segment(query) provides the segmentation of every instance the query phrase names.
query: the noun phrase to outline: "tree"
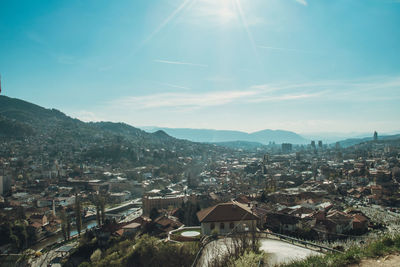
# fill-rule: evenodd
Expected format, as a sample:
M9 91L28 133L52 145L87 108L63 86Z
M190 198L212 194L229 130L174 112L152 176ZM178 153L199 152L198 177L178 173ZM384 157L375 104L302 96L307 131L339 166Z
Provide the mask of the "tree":
M97 224L98 226L102 226L105 222L105 218L106 214L105 209L106 200L105 196L99 194L92 197L92 202L95 206L96 210L96 216Z
M100 202L101 218L102 224L104 224L105 220L105 215L106 217L105 210L105 198L106 197L102 196L100 198Z
M82 211L80 200L78 194L75 194L75 219L77 231L79 236L80 236L81 231L82 227L82 219L81 215Z
M96 215L97 225L100 226L101 226L101 220L100 211L100 207L98 203L98 201L96 201L94 202L96 209Z
M61 228L63 236L65 241L69 240L70 236L71 226L70 218L69 217L63 209L61 212L60 218L61 220Z
M70 239L71 229L71 219L69 215L67 215L66 220L66 229L67 237L68 241Z
M160 215L157 209L156 208L152 208L150 212L150 215L149 215L152 221L153 221Z

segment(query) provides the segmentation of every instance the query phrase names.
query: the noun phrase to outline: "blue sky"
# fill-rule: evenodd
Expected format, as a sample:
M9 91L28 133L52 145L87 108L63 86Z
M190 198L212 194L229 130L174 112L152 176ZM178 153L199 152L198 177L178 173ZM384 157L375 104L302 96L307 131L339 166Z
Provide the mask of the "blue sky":
M400 128L400 1L394 0L143 0L118 0L22 1L0 0L0 70L4 94L33 102L40 105L59 109L72 116L86 121L95 120L123 121L135 126L151 126L232 129L250 132L263 129L284 129L302 133L329 132L398 132Z

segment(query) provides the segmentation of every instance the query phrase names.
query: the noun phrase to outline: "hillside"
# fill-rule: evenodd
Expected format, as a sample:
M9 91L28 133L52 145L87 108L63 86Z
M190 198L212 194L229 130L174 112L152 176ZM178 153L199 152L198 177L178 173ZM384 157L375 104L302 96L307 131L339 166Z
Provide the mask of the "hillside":
M351 138L340 141L339 142L340 146L345 148L363 143L368 142L373 140L373 137L367 137L363 138ZM381 141L390 141L400 139L400 134L395 134L397 135L389 135L379 136L378 140Z
M262 144L257 142L239 141L233 141L229 142L216 142L212 144L214 144L225 147L235 149L250 150L255 150L259 148L265 147L266 146Z
M266 145L270 142L274 142L278 144L282 143L305 144L310 141L293 132L281 130L265 130L249 133L238 131L223 130L201 129L179 128L171 128L149 127L143 127L141 128L147 131L152 132L159 130L163 130L168 134L176 138L190 140L190 141L212 143L228 142L243 141L260 143Z
M201 155L205 153L213 153L223 148L205 144L194 143L189 141L176 139L161 130L154 133L149 133L124 123L101 122L87 123L74 119L55 109L47 109L22 100L4 96L0 96L0 139L7 144L15 142L25 142L26 150L33 154L42 153L53 155L67 155L76 157L77 162L88 161L92 162L97 161L128 165L133 167L145 164L154 164L167 163L181 157Z
M41 133L52 135L60 131L67 133L79 133L81 137L91 137L91 135L97 135L111 136L115 135L123 137L135 142L142 141L158 143L162 140L174 142L176 139L166 135L161 136L159 133L149 133L124 123L103 122L87 123L74 119L55 109L47 109L23 100L12 98L4 96L0 96L0 123L11 125L18 131L23 131L28 132L23 136Z

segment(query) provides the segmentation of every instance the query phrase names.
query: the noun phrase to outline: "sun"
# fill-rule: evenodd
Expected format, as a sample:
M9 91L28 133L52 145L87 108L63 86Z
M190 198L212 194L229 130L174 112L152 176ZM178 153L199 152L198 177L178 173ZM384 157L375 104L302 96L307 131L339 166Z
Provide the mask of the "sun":
M215 1L215 3L217 3L216 15L217 15L222 23L226 23L231 21L237 18L238 16L237 12L235 9L235 3L231 0L221 0L219 1Z
M195 13L199 16L206 20L223 24L227 24L233 22L238 19L239 15L234 0L196 0L196 4L193 8Z

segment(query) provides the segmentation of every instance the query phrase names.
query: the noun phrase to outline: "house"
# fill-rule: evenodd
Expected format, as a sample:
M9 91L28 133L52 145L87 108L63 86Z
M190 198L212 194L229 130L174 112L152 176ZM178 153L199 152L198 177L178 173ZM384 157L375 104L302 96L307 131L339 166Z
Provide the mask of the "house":
M48 224L47 216L43 214L32 214L29 219L30 219L30 220L32 224L40 225L40 227L45 226Z
M268 229L273 231L282 233L283 232L292 232L297 230L301 219L300 218L295 216L282 213L273 212L269 212L267 215L266 226Z
M117 234L124 236L131 236L133 235L140 230L141 226L141 224L134 222L129 224L128 224L124 226L119 230L118 229Z
M361 214L353 214L353 229L355 230L364 231L368 230L368 225L369 223L367 218Z
M246 205L236 202L229 202L225 203L221 203L198 212L197 216L201 224L201 230L204 235L210 235L214 230L219 234L228 234L234 231L248 231L256 228L257 221L259 220L259 217L253 213L251 209Z
M235 200L234 198L234 201L244 204L246 204L246 205L250 202L252 201L248 198L248 197L244 195L242 195L238 196Z
M329 230L333 233L335 234L336 233L341 234L345 232L349 231L353 229L353 218L349 215L343 212L336 210L334 210L327 213L325 223L329 226Z
M155 219L154 223L159 231L167 233L173 230L177 229L183 225L181 222L179 222L175 217L163 215Z

